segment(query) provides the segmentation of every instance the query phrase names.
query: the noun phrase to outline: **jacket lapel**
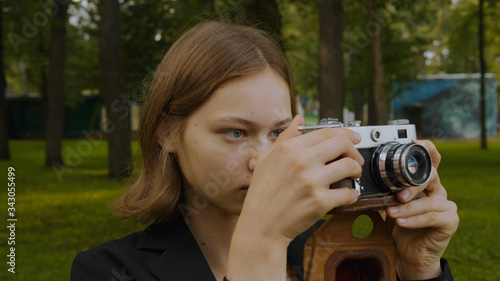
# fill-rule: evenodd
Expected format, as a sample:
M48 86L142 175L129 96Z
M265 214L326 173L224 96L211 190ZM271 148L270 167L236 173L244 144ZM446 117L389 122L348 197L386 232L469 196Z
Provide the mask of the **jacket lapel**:
M153 224L144 231L144 235L139 241L137 247L138 249L163 252L155 263L151 267L152 274L162 281L174 280L177 281L189 280L210 281L216 281L214 276L196 241L189 230L183 219L180 218L173 222L166 224Z
M161 281L183 281L187 280L206 281L216 281L206 260L196 241L189 230L182 217L170 223L158 224L154 223L145 229L137 245L137 249L160 253L158 260L152 264L151 269L152 274ZM301 281L303 278L303 252L304 244L311 235L310 229L294 239L288 248L288 261ZM325 221L322 220L316 223L316 229L320 227Z

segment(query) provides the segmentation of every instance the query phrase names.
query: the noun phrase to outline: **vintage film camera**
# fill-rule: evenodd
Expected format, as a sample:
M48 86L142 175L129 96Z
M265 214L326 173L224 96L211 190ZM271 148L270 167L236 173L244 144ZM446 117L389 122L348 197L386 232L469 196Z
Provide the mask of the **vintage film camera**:
M323 118L318 126L299 126L299 130L312 130L324 128L345 128L353 130L361 134L362 140L359 144L355 145L365 160L362 169L362 174L361 178L355 179L346 179L340 182L332 184L331 188L346 186L357 189L360 193L360 199L378 197L395 194L407 187L425 184L429 180L432 169L432 161L429 152L422 146L415 143L416 139L416 133L415 126L405 119L390 121L389 125L375 126L360 126L360 121L355 121L346 126L334 118Z

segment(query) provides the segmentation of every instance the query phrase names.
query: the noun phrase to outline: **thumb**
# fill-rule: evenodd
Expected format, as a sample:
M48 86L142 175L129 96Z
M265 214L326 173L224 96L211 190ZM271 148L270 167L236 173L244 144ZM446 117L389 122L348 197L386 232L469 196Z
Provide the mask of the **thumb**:
M280 142L297 136L302 135L302 131L298 130L298 126L302 126L305 125L305 121L304 117L300 115L296 115L286 130L285 130L281 133L276 141L276 142Z

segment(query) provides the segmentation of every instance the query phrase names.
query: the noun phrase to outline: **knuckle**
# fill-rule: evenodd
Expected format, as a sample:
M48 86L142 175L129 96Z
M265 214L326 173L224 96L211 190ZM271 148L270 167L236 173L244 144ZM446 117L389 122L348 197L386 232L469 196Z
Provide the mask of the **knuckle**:
M361 177L362 175L362 167L356 160L352 160L354 164L356 171L356 176Z
M319 130L324 138L326 139L331 138L335 136L335 133L333 129L331 128L324 128Z
M314 207L315 205L318 210L323 210L327 208L328 208L327 204L321 195L316 192L315 191L315 196L312 197L312 201L311 202Z
M458 215L459 214L455 212L453 217L452 222L455 227L459 227L458 226L460 222L460 219Z
M297 178L297 180L300 184L299 185L299 190L302 196L303 195L310 195L314 190L315 184L311 177L306 173L300 173Z
M438 222L440 216L439 213L435 212L430 212L428 215L428 219L430 224L432 225L436 223L437 222Z
M437 164L439 164L441 161L442 157L440 153L436 150L435 152L433 161Z
M356 177L360 177L362 173L362 168L356 160L349 158L348 157L347 166L350 171L351 171L352 175L352 176Z
M450 210L456 213L458 212L458 206L455 202L451 201L448 201L450 205Z
M429 197L424 197L423 199L422 197L424 204L425 202L424 208L425 206L425 210L431 210L433 209L434 201Z
M403 213L407 213L411 212L412 208L412 202L408 203L402 205L402 209Z
M360 177L362 173L362 168L357 161L351 158L343 158L339 160L340 171L351 177Z
M310 165L310 164L307 157L300 157L300 155L293 158L293 166L295 171L303 171L307 169Z
M354 145L349 139L345 138L340 138L340 141L338 142L343 150L344 151L349 151L354 148Z
M438 180L439 178L438 174L437 169L433 167L431 171L431 174L430 181L433 181L431 182Z

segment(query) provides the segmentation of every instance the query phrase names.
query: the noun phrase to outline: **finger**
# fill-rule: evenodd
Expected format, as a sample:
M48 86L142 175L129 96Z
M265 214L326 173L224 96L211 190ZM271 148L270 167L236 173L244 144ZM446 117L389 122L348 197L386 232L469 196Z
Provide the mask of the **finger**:
M452 208L454 203L450 201L432 197L423 197L419 199L412 201L408 203L397 206L390 207L386 209L388 215L393 218L402 218L416 216L424 214L431 212L444 212Z
M443 212L428 212L420 215L409 217L396 218L395 221L398 226L411 229L424 228L441 228L441 231L452 233L457 229L459 222L459 218L456 209L456 205L452 202L448 201L455 206L454 208L450 208Z
M305 134L301 139L301 144L304 146L313 146L326 140L331 138L338 137L344 137L348 139L355 144L359 143L361 140L361 135L354 131L348 129L342 128L321 128L323 129L315 130Z
M364 160L360 153L355 147L353 142L349 139L344 136L334 136L336 137L329 138L315 145L311 150L311 156L325 163L330 162L340 157L347 157L351 158L355 160L361 165L363 166Z
M415 142L425 147L429 153L431 157L433 165L433 167L437 169L441 161L441 156L434 144L430 141L426 140L419 140Z
M439 176L437 170L433 167L432 175L424 190L427 196L433 196L438 197L442 199L447 199L447 192L443 185L441 184Z
M342 180L348 178L357 178L361 177L362 170L362 166L355 160L346 157L333 162L328 164L321 169L318 169L315 175L314 174L315 178L320 179L322 186L329 186L334 183Z
M405 203L411 201L415 196L421 192L425 191L428 196L438 196L444 199L448 197L445 188L441 185L439 177L437 170L433 167L429 181L425 184L419 186L415 186L409 187L398 193L397 197L400 202Z
M298 136L302 135L302 131L298 130L298 126L302 126L305 125L305 121L304 117L300 115L296 115L290 124L287 129L286 129L281 133L275 143L279 143L292 138Z
M346 205L350 205L354 203L358 200L359 196L359 192L355 189L345 188L340 188L338 189L324 189L320 192L323 192L322 197L327 205L326 210L330 210L334 208Z

